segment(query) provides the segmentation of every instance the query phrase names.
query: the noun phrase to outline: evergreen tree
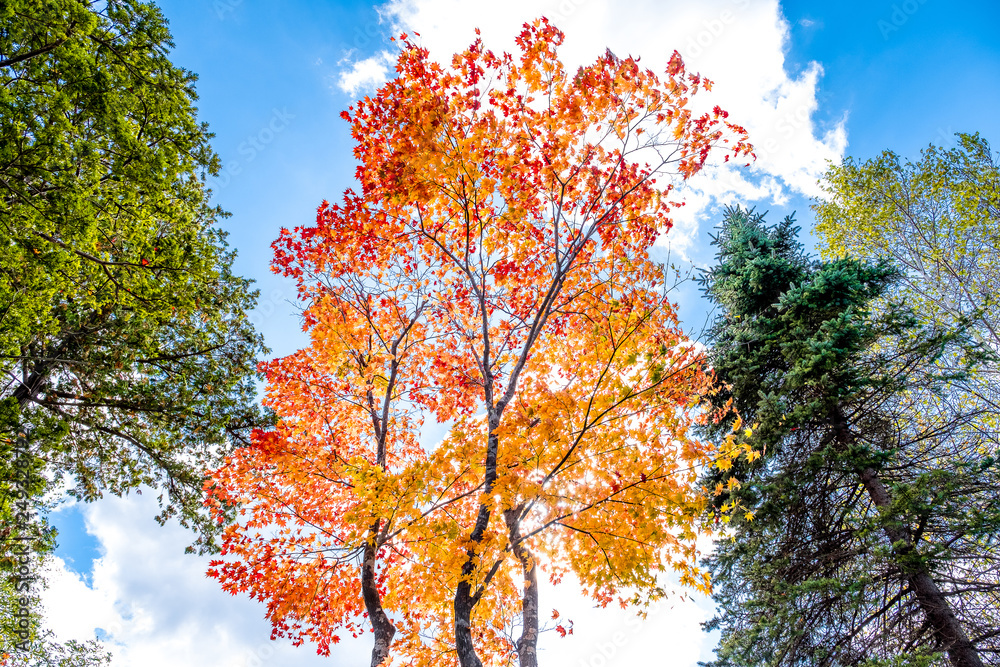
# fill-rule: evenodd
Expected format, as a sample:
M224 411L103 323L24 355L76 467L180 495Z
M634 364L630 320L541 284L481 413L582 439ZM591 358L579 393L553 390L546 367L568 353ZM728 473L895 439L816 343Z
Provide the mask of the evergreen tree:
M995 610L1000 599L997 483L1000 477L994 460L961 424L976 418L976 406L950 403L946 387L983 360L960 326L949 330L923 325L901 304L884 300L899 273L889 264L842 259L819 263L805 256L791 217L771 228L752 210L729 208L716 239L717 263L703 276L703 287L720 312L710 333L712 367L729 389L712 398L720 406L731 399L741 418L753 428L748 441L764 455L754 464L740 463L730 471L742 484L729 494L719 471L705 479L717 492L716 510L733 519L708 564L713 574L718 615L705 626L723 633L714 665L925 665L950 663L958 667L1000 664L1000 623ZM713 427L723 433L734 417Z

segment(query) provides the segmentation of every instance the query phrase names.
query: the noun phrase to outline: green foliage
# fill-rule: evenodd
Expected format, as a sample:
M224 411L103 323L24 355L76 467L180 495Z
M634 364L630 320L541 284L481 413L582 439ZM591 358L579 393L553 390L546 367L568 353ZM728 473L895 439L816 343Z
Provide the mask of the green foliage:
M957 146L949 149L930 145L916 162L903 161L891 150L865 162L848 157L841 166L832 166L826 175L825 198L814 205L822 254L827 257L851 256L866 259L891 258L903 271L900 288L905 289L907 301L924 321L955 323L970 320L975 337L1000 352L1000 301L996 287L1000 282L1000 167L987 141L976 134L957 134Z
M111 653L104 650L101 644L94 640L83 642L72 640L63 643L57 642L52 632L44 632L29 645L27 652L20 651L11 655L6 662L0 663L4 667L101 667L111 665Z
M53 487L65 484L75 496L91 501L106 491L120 495L145 484L161 490L161 522L171 515L202 530L201 546L212 548L212 526L201 511L203 473L233 443L267 420L255 405L256 359L265 349L244 315L257 299L249 281L230 272L234 256L217 224L222 212L210 206L204 178L219 167L205 126L196 121L194 75L173 65L167 57L171 43L165 20L154 6L133 0L103 2L11 0L0 5L0 270L0 363L6 379L0 390L0 432L25 432Z
M729 389L711 398L720 406L731 398L742 419L753 427L750 444L765 455L756 463L741 462L731 471L743 484L731 493L721 493L715 506L737 504L728 534L709 560L720 614L705 626L723 632L714 665L783 665L940 664L942 649L958 646L946 634L955 628L928 620L928 595L953 608L958 624L982 651L996 649L1000 624L995 611L1000 589L996 532L1000 527L1000 508L996 500L997 469L980 454L982 440L967 440L959 427L977 416L966 404L951 404L947 387L973 373L981 359L963 329L922 324L907 307L888 299L900 275L891 265L841 258L822 263L805 257L790 218L771 228L753 210L727 209L718 238L717 264L702 278L705 290L720 312L710 333L712 367ZM710 488L725 478L717 471L705 480ZM711 428L721 434L731 426L725 421Z
M826 197L814 204L821 249L826 257L888 258L901 268L901 279L893 287L892 297L906 302L922 322L937 326L966 327L979 345L977 371L950 386L951 401L975 405L980 415L968 425L992 452L1000 445L1000 275L1000 166L987 141L976 134L957 134L957 145L951 148L929 146L916 162L903 161L889 150L866 162L848 158L839 166L832 166L826 176Z

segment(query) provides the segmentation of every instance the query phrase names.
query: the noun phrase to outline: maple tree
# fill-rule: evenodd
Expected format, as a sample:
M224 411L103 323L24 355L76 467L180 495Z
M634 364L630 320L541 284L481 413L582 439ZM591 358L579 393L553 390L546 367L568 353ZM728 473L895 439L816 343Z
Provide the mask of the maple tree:
M222 558L210 570L226 589L266 600L276 633L315 640L324 653L340 628L358 634L365 613L374 635L373 666L395 651L415 665L535 663L540 614L537 583L540 564L555 582L571 573L598 603L638 604L665 594L657 575L672 566L685 585L707 589L694 547L704 500L696 472L718 455L716 448L689 435L693 424L707 415L699 399L713 388L701 351L679 329L661 268L648 257L651 246L670 223L675 183L697 172L716 148L728 158L750 155L745 132L720 109L696 115L687 104L709 81L687 71L675 52L663 77L609 53L570 76L556 57L563 34L541 18L517 36L520 57L494 55L478 39L446 67L430 60L428 52L404 35L395 78L343 114L352 125L361 191L346 190L341 203L320 205L315 225L283 230L275 245L274 269L297 280L311 346L268 365L268 404L280 418L276 429L255 432L252 446L236 452L214 475L207 501L220 509L236 505L244 518L225 529ZM449 427L441 443L420 443L425 419Z

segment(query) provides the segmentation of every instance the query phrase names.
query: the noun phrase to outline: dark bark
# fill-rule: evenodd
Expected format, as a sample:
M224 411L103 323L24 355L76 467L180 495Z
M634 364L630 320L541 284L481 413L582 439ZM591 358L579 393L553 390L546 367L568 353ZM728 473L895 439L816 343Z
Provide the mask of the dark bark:
M950 662L956 667L984 667L980 657L943 593L926 568L918 559L915 547L908 532L888 523L883 530L892 544L893 551L928 622L943 649L947 651ZM882 510L890 507L892 500L889 492L875 470L866 467L860 474L861 481L874 505Z
M955 667L984 667L980 657L942 591L934 580L924 563L920 561L912 536L908 531L893 524L891 520L883 526L883 531L891 544L896 561L908 582L929 626L940 643L940 647L947 652L949 660ZM872 502L881 512L891 508L893 498L875 469L866 467L858 471L860 479ZM838 408L835 414L835 434L840 444L846 446L853 443L854 437L848 428L844 417Z
M0 67L7 67L32 58L52 51L60 46L70 38L68 37L59 39L51 43L28 52L11 57L11 58L0 61ZM72 34L72 30L68 34Z
M519 667L537 667L537 644L539 631L537 570L534 556L521 539L518 522L521 508L504 512L513 551L521 564L523 592L522 601L522 633L516 644L519 660Z
M369 530L369 538L365 546L362 568L362 593L374 636L371 667L376 667L386 660L396 629L384 611L375 578L375 567L380 540L380 520L376 520ZM398 362L393 362L389 380L380 414L379 407L375 404L373 392L370 388L367 392L368 405L376 440L376 462L383 470L387 470L387 454L386 443L388 431L389 407L398 367ZM399 341L394 342L392 350L394 354Z
M84 345L85 337L97 331L99 326L110 316L110 310L92 312L78 330L64 333L61 342L57 345L48 347L33 364L27 378L13 390L12 395L17 402L19 407L23 409L28 402L33 401L46 385L51 374L58 366L57 360L78 358Z
M473 547L466 551L467 558L462 568L462 578L457 587L454 601L456 650L461 667L482 667L482 663L475 651L472 635L471 613L483 594L483 587L473 593L469 579L474 570L477 555L474 547L482 541L490 519L490 510L487 504L481 503L478 511L476 523L470 537ZM484 480L484 495L488 497L491 493L497 477L497 455L499 443L495 432L500 420L500 411L494 408L490 410L488 422L489 428L488 444Z
M471 613L475 603L471 594L471 587L467 581L463 581L458 584L454 605L455 619L455 635L457 656L461 667L482 667L482 663L475 651L471 631ZM467 568L463 566L463 573Z
M389 649L396 629L386 614L382 606L375 576L375 567L377 552L378 522L370 529L370 538L365 547L362 568L362 592L365 605L374 634L374 646L372 652L371 667L377 667L389 656Z
M19 408L24 408L27 403L36 397L46 383L48 378L48 374L53 364L50 362L40 362L35 364L32 371L26 380L17 386L12 395L18 403Z

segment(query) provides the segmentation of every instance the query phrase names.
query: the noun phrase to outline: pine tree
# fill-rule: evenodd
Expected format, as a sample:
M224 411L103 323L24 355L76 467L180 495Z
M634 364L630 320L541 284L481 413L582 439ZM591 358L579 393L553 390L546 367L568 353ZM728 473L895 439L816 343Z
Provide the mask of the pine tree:
M731 518L729 533L709 560L719 614L705 626L722 632L715 665L925 665L950 663L960 667L1000 664L1000 622L995 611L1000 591L996 534L1000 519L996 496L997 468L981 442L951 437L962 423L975 417L975 409L950 403L946 387L983 360L961 327L945 329L922 325L905 306L885 299L899 274L891 264L842 259L819 263L804 255L792 217L771 228L753 210L729 208L717 239L717 264L702 277L705 292L720 310L710 334L712 367L729 389L712 398L719 406L731 399L740 417L752 427L749 443L764 455L755 463L738 465L728 472L742 483L729 493L719 471L704 480L717 490L716 512ZM729 429L733 417L713 428Z

